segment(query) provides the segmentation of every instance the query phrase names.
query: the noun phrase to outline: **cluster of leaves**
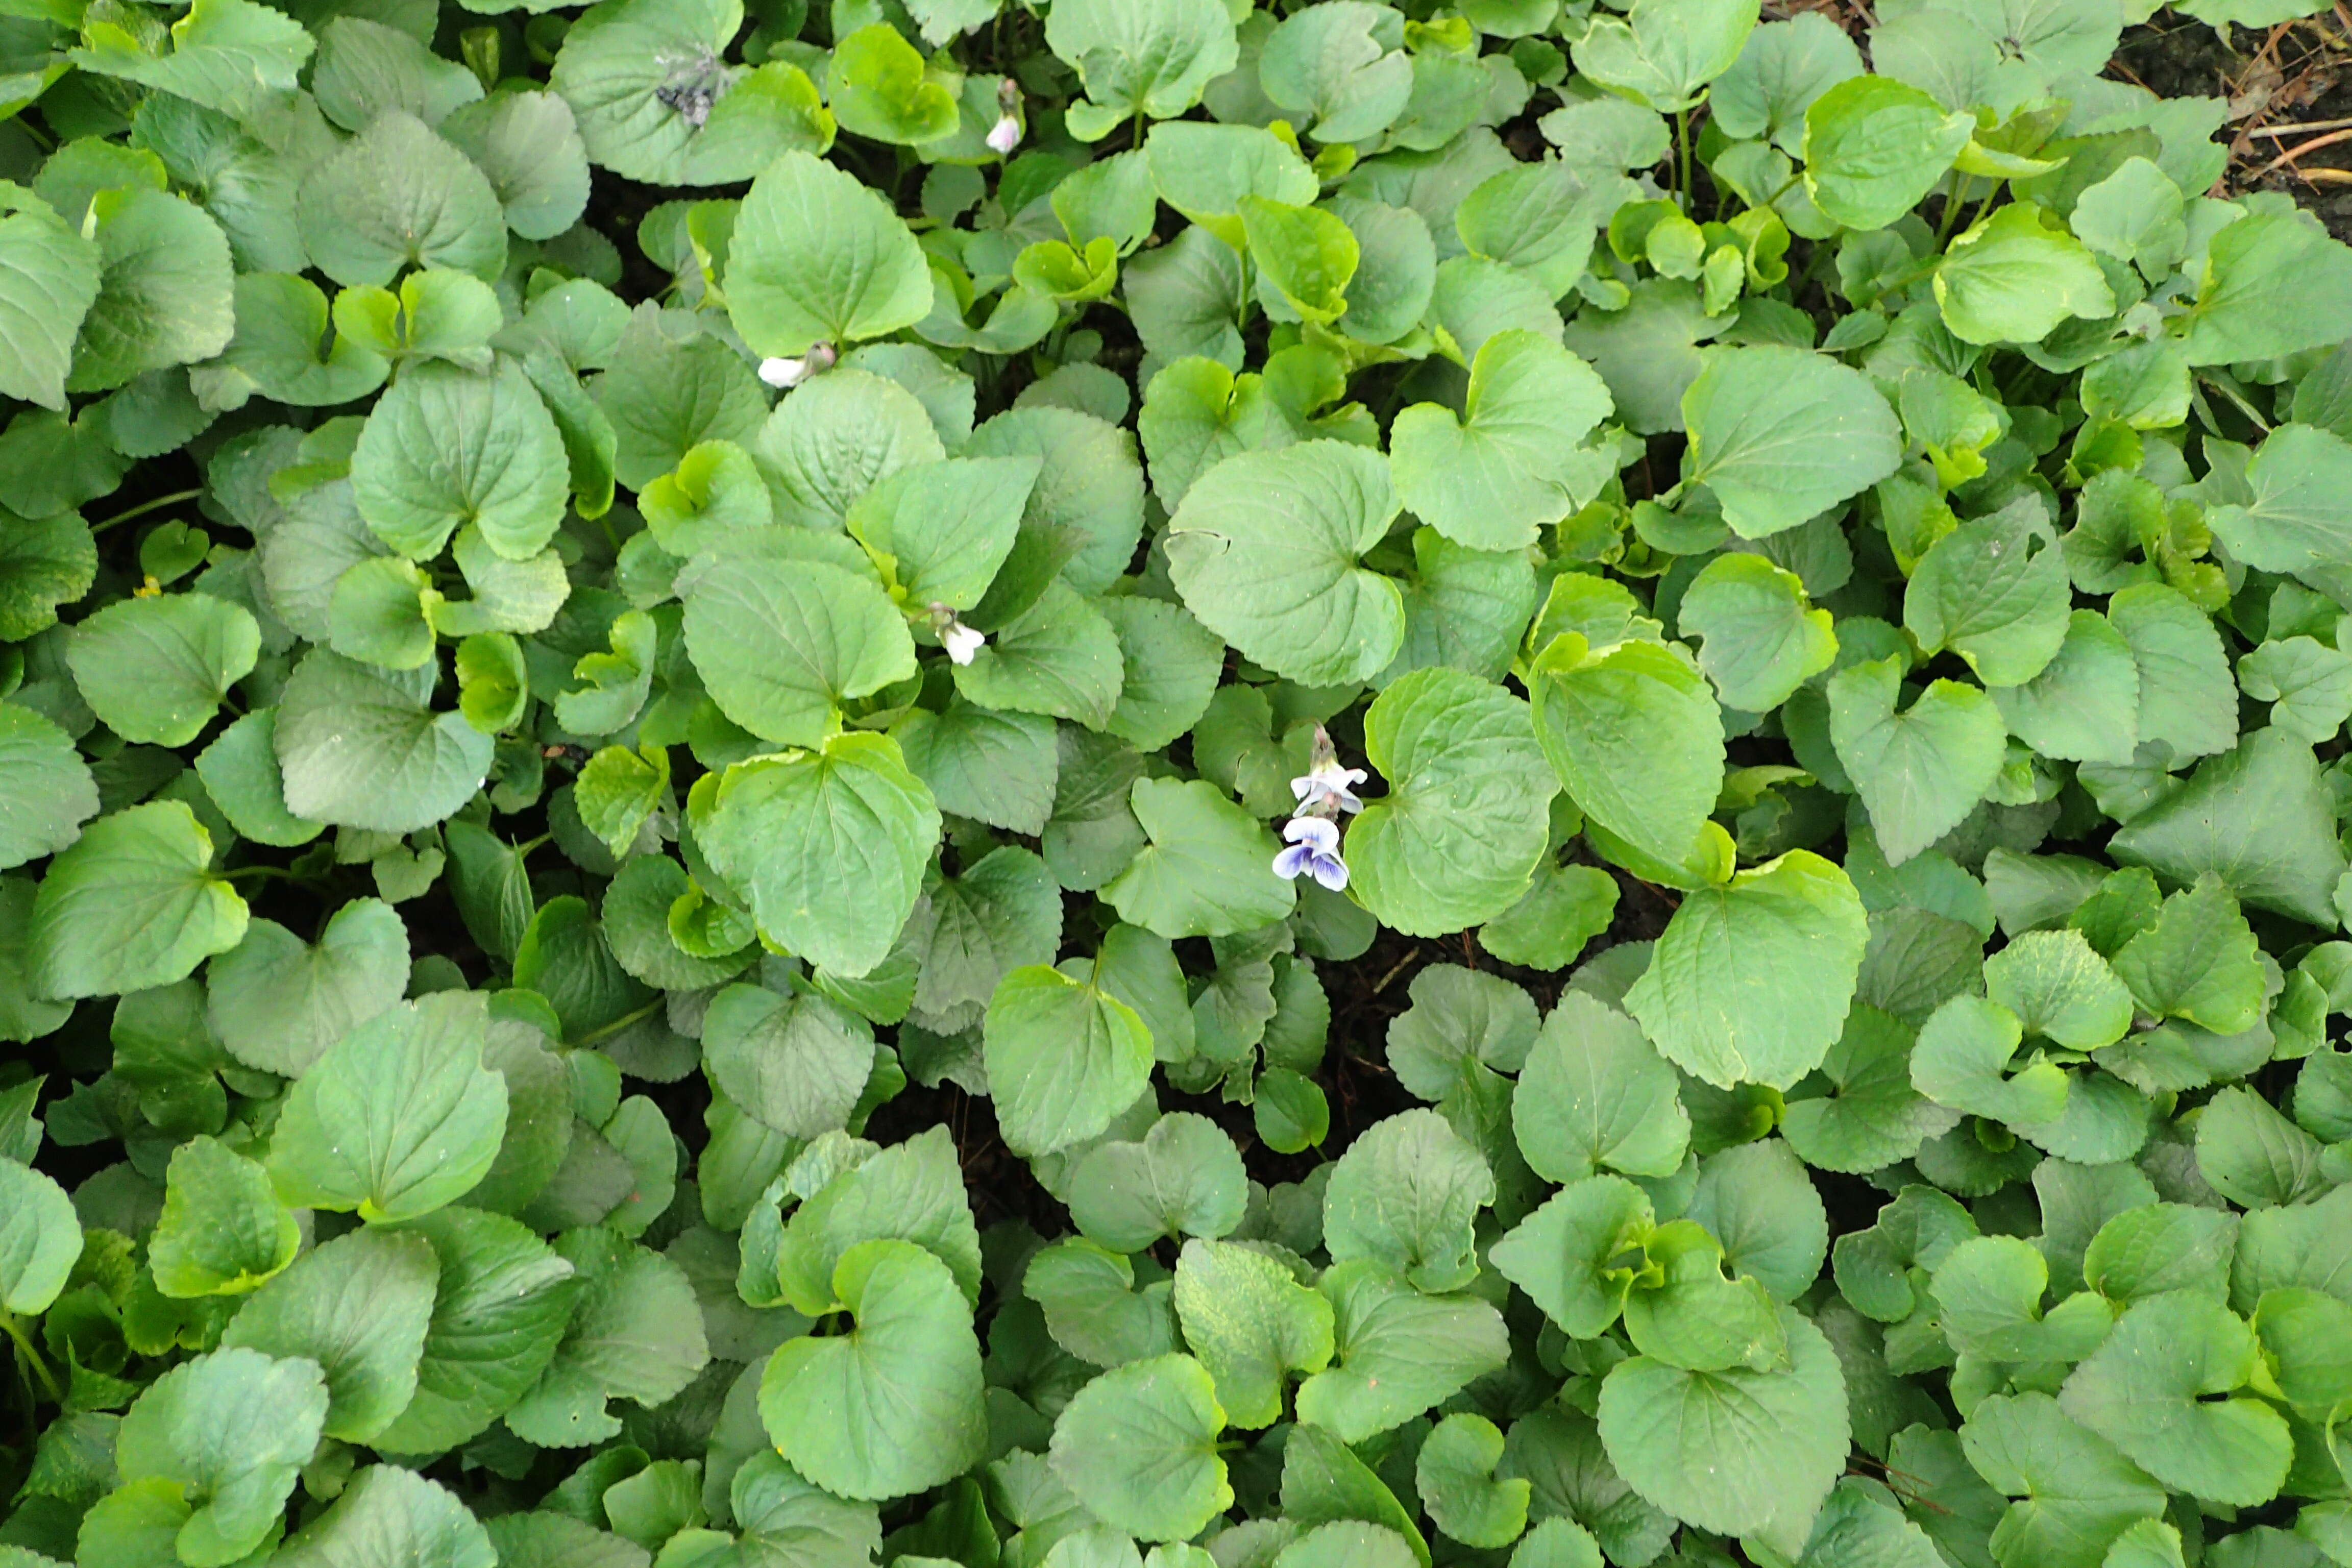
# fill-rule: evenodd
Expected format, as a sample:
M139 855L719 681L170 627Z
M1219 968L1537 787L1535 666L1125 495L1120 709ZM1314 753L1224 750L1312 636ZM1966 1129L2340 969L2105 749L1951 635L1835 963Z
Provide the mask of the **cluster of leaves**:
M2352 254L2280 197L2215 198L2224 107L2099 77L2137 0L1885 0L1864 35L1736 0L831 0L460 1L7 0L0 228L0 1324L15 1346L7 1568L2294 1568L2352 1563L2352 1056L2329 1042L2352 1001ZM1308 825L1318 881L1277 874L1275 820ZM2297 0L2202 0L2217 26L2297 15Z

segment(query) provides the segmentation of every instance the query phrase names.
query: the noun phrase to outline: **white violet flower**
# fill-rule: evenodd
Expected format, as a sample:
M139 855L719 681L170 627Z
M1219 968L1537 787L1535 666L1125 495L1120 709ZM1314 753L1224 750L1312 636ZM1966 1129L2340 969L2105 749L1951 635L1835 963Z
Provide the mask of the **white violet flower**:
M1009 156L1021 142L1022 130L1018 118L1010 111L1003 114L987 134L985 140L988 146L1001 156Z
M810 377L829 369L838 360L836 351L828 343L820 342L812 345L805 355L797 358L770 357L762 360L756 372L763 383L778 389L790 389L800 384Z
M1273 871L1289 880L1307 873L1324 888L1335 892L1345 890L1349 880L1349 869L1339 856L1339 831L1336 822L1322 816L1296 816L1284 825L1283 835L1288 845L1272 862Z
M1353 792L1353 786L1365 781L1369 775L1365 770L1341 767L1335 758L1318 762L1308 774L1290 780L1294 796L1302 809L1328 804L1349 815L1362 810L1362 802Z
M940 641L952 662L958 665L970 665L986 640L984 634L956 620L951 620L939 631Z

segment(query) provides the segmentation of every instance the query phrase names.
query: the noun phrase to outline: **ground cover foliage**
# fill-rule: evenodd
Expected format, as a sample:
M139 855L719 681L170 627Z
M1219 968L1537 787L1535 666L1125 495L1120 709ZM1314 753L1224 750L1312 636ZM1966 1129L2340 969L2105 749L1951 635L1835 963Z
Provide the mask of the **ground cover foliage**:
M2352 999L2352 256L2282 194L2228 196L2223 103L2102 77L2137 0L1887 0L1853 25L1727 0L1293 5L1221 0L606 0L588 8L339 0L10 0L0 21L0 1324L13 1342L0 1565L365 1568L930 1568L2299 1567L2352 1560L2352 1058L2331 1040ZM2200 0L2175 25L2273 26L2296 0Z

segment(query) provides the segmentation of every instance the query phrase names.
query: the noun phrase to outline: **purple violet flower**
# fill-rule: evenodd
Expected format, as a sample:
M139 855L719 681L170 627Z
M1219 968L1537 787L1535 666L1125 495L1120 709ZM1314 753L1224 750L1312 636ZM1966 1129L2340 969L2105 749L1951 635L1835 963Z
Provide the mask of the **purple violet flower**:
M1289 846L1278 854L1273 861L1273 871L1289 880L1307 873L1326 889L1335 892L1346 889L1349 871L1339 854L1340 835L1336 822L1321 816L1297 816L1284 824L1283 836Z

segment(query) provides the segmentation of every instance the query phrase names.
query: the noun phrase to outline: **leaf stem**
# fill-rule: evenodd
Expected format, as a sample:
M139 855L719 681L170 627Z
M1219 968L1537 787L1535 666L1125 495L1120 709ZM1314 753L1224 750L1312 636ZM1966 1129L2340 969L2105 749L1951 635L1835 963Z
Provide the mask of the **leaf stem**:
M118 513L92 526L92 535L102 533L121 523L128 521L160 509L198 498L204 493L201 488L194 488L158 497Z
M1937 250L1940 251L1953 231L1959 213L1966 202L1969 192L1973 184L1973 175L1959 174L1950 193L1947 195L1936 238Z
M64 1392L37 1350L26 1335L16 1316L11 1312L0 1311L0 1327L15 1343L20 1363L30 1368L51 1400L63 1404Z
M1689 129L1689 114L1687 109L1676 110L1676 132L1678 175L1678 195L1685 216L1695 214L1695 195L1693 190L1692 162Z
M591 1047L626 1029L666 1005L666 996L657 998L591 1032L571 1044L577 1049Z

